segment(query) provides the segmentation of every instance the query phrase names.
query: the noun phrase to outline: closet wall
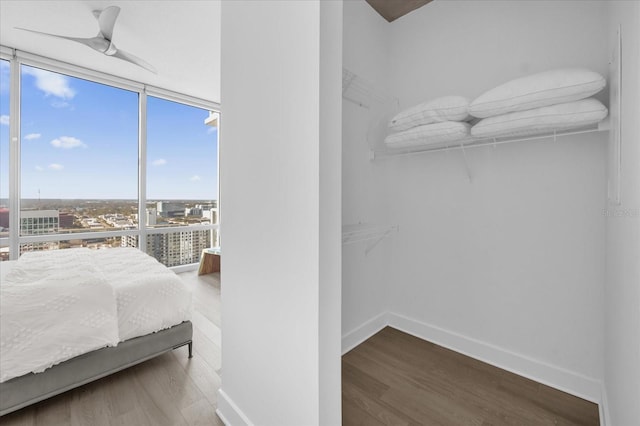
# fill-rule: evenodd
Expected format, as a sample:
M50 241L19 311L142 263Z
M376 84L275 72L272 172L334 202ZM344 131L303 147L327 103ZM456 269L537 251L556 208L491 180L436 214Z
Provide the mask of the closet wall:
M380 246L375 255L384 258L376 271L383 270L381 279L358 280L374 269L349 260L346 250L343 259L343 278L358 278L343 281L343 333L361 326L365 330L380 322L372 318L383 312L384 321L417 335L598 402L603 371L603 306L605 271L606 133L599 133L467 150L471 181L467 178L461 151L450 151L365 163L367 145L352 137L363 125L345 105L343 120L343 219L356 217L355 212L376 208L389 223L399 224L399 232ZM608 75L608 28L605 2L570 2L436 1L386 26L389 41L382 43L371 34L384 38L383 29L372 31L371 25L349 28L358 6L345 3L344 66L371 65L358 71L382 79L379 88L398 97L401 109L443 95L462 95L472 98L494 86L520 76L558 67L583 66ZM358 186L370 198L348 199ZM372 59L373 51L387 57Z
M602 374L603 304L605 257L606 145L607 133L476 149L467 153L473 181L467 182L460 151L400 159L389 164L389 199L393 219L403 230L393 242L393 288L389 310L428 325L422 332L431 335L441 328L451 335L437 336L475 355L481 351L491 361L503 362L507 367L580 393L589 398L598 398ZM479 2L445 1L424 7L391 27L390 88L404 108L429 98L455 93L473 98L492 87L513 78L553 68L580 66L608 75L608 64L606 6L604 2Z
M389 224L384 175L385 169L369 160L368 141L383 135L375 130L376 118L383 113L384 103L377 99L387 93L389 52L389 24L363 0L344 2L343 17L343 67L356 75L358 80L353 82L363 88L353 97L366 102L363 106L350 101L343 101L342 152L342 224L347 225L360 223ZM368 242L343 245L342 292L342 317L343 351L360 342L361 336L374 331L385 321L380 315L386 311L388 282L390 278L390 246L383 241L366 254ZM366 323L366 330L359 329Z

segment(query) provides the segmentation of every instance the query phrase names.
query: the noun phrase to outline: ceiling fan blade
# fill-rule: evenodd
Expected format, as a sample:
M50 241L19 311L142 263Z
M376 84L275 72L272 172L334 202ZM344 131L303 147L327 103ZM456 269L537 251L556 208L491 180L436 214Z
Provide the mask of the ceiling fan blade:
M125 52L121 50L116 50L116 52L110 56L116 57L123 60L130 62L143 68L157 75L156 69L152 65L140 58L132 54Z
M99 12L93 12L97 17L100 29L100 34L105 38L111 42L113 35L113 30L118 16L120 11L120 8L116 6L110 6Z
M60 35L42 32L18 27L14 28L20 30L38 34L47 36L57 38L73 41L83 44L95 50L101 51L102 45L99 39L93 38L80 38ZM105 41L106 45L107 47L109 43Z

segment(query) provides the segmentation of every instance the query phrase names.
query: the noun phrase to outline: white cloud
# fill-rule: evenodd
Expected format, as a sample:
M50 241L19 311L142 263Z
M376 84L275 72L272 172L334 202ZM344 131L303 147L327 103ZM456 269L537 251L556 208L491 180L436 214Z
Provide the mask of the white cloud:
M44 168L38 165L34 167L36 168L35 169L38 171L43 171L44 169Z
M41 135L40 133L31 133L24 136L25 141L26 140L33 140L38 139L42 136Z
M69 85L69 80L66 76L36 68L26 67L24 69L24 73L33 76L36 81L36 87L42 91L48 96L52 95L62 99L72 99L76 93Z
M197 175L195 175L190 178L190 181L197 182L195 181L199 181L202 179Z
M152 165L155 166L161 166L167 164L167 162L166 160L161 158L162 159L157 159L152 162Z
M82 147L86 148L88 146L80 140L74 137L66 136L62 136L55 139L50 142L53 147L65 149L70 149L78 147Z
M59 171L63 169L64 167L63 165L55 163L53 163L48 165L48 169L55 171Z
M207 134L211 134L217 131L217 127L209 127L206 132Z
M8 115L1 115L0 118L0 124L3 125L7 125L8 127L10 120L10 116Z

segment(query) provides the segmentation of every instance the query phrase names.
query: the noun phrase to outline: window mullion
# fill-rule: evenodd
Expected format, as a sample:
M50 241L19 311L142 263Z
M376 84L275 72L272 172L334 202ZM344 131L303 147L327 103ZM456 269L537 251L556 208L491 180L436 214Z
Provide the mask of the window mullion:
M10 233L9 240L10 260L14 260L18 259L20 252L19 240L20 236L20 131L20 102L21 98L20 85L20 64L15 55L10 62L10 144L9 185L9 225Z
M146 182L147 160L147 96L146 89L139 92L139 168L138 209L138 225L139 229L138 248L145 253L147 252L147 226L146 203Z

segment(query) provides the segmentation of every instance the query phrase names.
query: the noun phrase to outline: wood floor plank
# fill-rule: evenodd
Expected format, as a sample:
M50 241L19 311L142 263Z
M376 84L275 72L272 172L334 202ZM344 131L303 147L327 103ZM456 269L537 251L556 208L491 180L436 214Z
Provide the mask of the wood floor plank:
M129 372L125 370L104 378L102 380L105 386L106 398L104 402L107 404L111 416L115 418L122 416L124 417L128 413L136 410L137 400L137 396L135 388L130 384L126 377Z
M190 377L185 373L181 366L177 364L172 356L167 353L150 361L149 366L158 367L153 369L154 379L158 387L162 390L162 394L168 398L174 404L179 408L189 406L205 398Z
M220 419L215 412L215 408L207 400L202 400L180 410L190 426L224 426L224 423Z
M358 366L376 379L388 385L390 389L380 398L391 406L402 407L400 410L421 424L446 424L447 420L454 416L458 417L467 424L472 425L478 424L477 418L463 406L452 407L450 403L454 395L450 387L437 382L421 381L403 369L401 363L390 358L377 358L375 354L368 353L369 348L363 348L362 350L352 353L347 362Z
M356 366L343 361L342 364L342 374L343 382L356 387L367 392L367 394L379 399L384 393L388 391L390 386L378 380Z
M221 385L221 380L218 374L201 356L197 355L190 359L184 357L177 353L179 351L173 351L172 354L176 359L176 363L182 367L199 389L212 406L217 407L217 392Z
M71 418L70 424L73 426L93 425L100 426L108 426L110 415L107 404L104 403L107 400L106 389L107 380L99 380L83 387L74 392L74 396L71 402L70 407Z
M70 424L71 417L70 416L70 409L68 404L58 404L63 399L45 401L36 409L35 418L35 426L54 425L59 425Z
M222 367L221 357L221 348L207 338L205 334L198 328L194 327L193 333L194 345L194 351L217 372Z
M342 407L342 426L385 426L384 424L374 417L365 409L364 409L353 401L349 399L344 399Z
M385 425L408 426L417 424L416 422L404 415L398 415L379 399L369 395L359 388L348 383L343 383L342 392L344 396L354 403L361 409L366 412L378 422Z
M380 411L382 406L395 410L394 414L401 413L421 424L497 426L502 425L583 425L590 426L599 424L597 405L495 367L391 328L387 327L353 350L343 356L343 407L351 407L343 411L343 422L350 422L350 413L356 416L355 424L364 416L353 407L368 411L369 415L378 419L384 418ZM377 403L368 407L361 403L363 396L354 392L354 388Z
M110 418L109 426L154 426L141 408L136 408L127 412Z
M138 398L139 406L151 424L161 426L179 425L184 426L187 424L185 420L177 407L173 404L163 395L161 390L154 387L153 381L145 381L153 378L151 376L140 374L139 369L140 365L133 368L133 378L139 389Z
M220 348L221 344L221 332L220 328L207 318L199 312L195 310L192 320L194 327L198 328L201 332L219 348Z

